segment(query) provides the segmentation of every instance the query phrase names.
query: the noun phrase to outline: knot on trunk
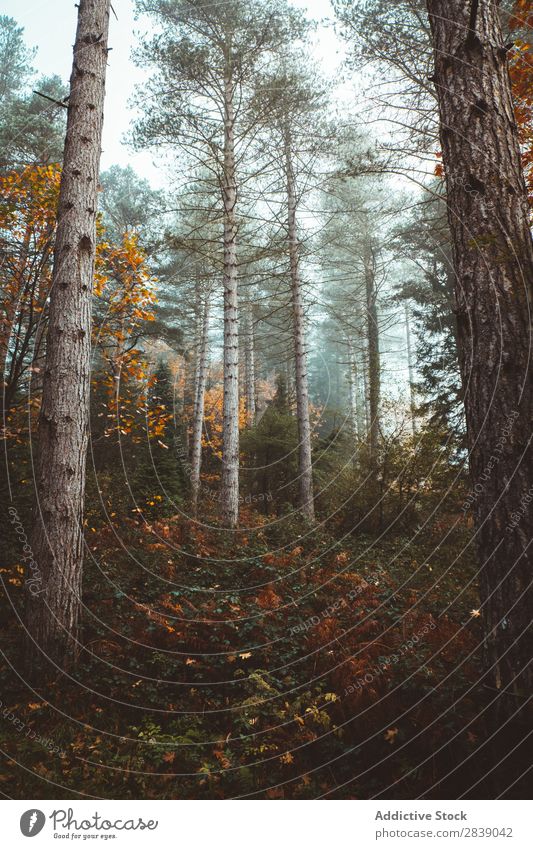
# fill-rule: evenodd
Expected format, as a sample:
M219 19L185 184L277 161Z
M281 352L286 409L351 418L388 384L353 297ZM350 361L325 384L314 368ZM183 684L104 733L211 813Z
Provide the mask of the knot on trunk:
M484 183L473 175L469 174L466 180L464 185L465 191L469 194L480 194L484 195L486 187Z
M92 241L90 237L86 235L81 237L79 243L79 247L80 251L90 253L92 250Z

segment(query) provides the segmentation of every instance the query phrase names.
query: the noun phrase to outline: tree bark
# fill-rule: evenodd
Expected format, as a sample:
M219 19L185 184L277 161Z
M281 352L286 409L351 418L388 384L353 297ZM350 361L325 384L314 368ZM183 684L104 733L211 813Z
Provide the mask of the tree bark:
M312 471L311 431L309 413L308 379L307 370L307 356L305 340L305 321L302 290L299 268L299 253L300 249L297 228L296 210L297 206L295 180L290 147L290 138L287 134L285 141L285 169L286 167L288 243L290 267L294 354L295 356L295 381L297 416L299 439L299 507L306 520L314 521L314 501Z
M35 341L32 356L32 373L30 389L32 400L36 399L40 400L42 396L43 380L43 373L46 355L46 323L44 311L40 313L35 335Z
M42 669L41 652L63 668L76 661L78 650L82 581L85 472L89 422L91 332L91 309L96 233L95 228L108 38L109 0L80 0L71 80L51 290L42 404L40 412L36 466L36 505L31 547L38 574L27 575L38 579L27 594L27 666L31 674Z
M364 411L365 431L367 439L368 439L370 428L369 403L368 378L368 364L363 355L363 385L364 407Z
M245 316L245 335L244 344L245 366L245 390L246 412L247 425L250 427L255 423L256 412L255 391L255 347L253 315L252 303L248 303L246 307Z
M350 427L352 434L359 438L361 437L360 426L361 415L360 406L360 401L358 387L358 382L359 378L356 357L351 339L349 337L347 341L348 349L348 378L350 406Z
M202 438L204 414L205 394L208 366L209 305L209 293L205 292L202 310L202 320L198 354L198 367L195 397L191 443L191 483L192 515L197 516L198 500L202 454Z
M407 351L408 373L409 385L410 407L412 434L414 439L416 436L416 408L414 382L414 369L412 347L409 308L406 302L404 306L405 316L406 337Z
M223 521L230 527L236 527L238 520L239 492L239 353L238 330L238 291L236 245L237 234L236 211L237 191L236 186L234 125L235 121L231 75L226 74L225 83L224 156L223 195L224 223L224 344L223 363L224 375L222 461L221 504Z
M200 365L200 357L203 323L204 316L202 294L202 282L197 274L194 285L194 302L193 325L192 353L185 376L184 393L184 407L192 406L192 431L194 431L196 416L196 408L198 396ZM194 441L193 433L189 434L188 426L185 430L186 436L186 452L189 460L192 473L192 457ZM191 484L193 485L192 475Z
M379 340L379 324L377 308L377 295L375 279L374 259L370 244L365 247L364 265L367 323L368 378L370 462L373 467L377 466L380 440L380 409L381 387L381 370Z
M482 0L476 8L463 0L427 0L435 60L435 83L439 101L441 141L448 196L448 218L452 236L459 351L467 426L473 502L481 569L480 591L488 670L495 688L513 693L508 709L517 708L516 694L530 694L533 681L530 664L533 646L531 620L533 609L532 568L533 509L531 504L533 463L532 444L533 379L531 361L533 273L533 251L528 219L528 205L507 66L507 51L503 42L496 4L491 0Z

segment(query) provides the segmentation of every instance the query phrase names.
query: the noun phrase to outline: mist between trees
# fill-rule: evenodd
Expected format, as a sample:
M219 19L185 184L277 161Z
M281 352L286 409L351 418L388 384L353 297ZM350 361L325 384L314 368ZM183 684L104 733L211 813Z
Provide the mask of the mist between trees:
M65 756L33 770L31 792L48 779L101 796L205 797L346 798L392 793L469 794L519 793L525 764L520 757L493 778L494 765L524 736L531 696L532 391L531 362L533 95L530 1L480 0L333 0L332 7L305 10L284 0L135 0L138 30L132 63L144 70L143 85L133 93L128 149L151 153L166 185L159 190L130 165L100 170L106 71L114 63L110 0L80 0L70 84L36 75L34 57L16 20L0 17L0 191L2 421L5 456L0 489L9 520L2 566L7 647L2 675L24 724L30 688L38 687L40 719ZM120 769L115 781L78 764L94 752ZM480 747L479 767L461 778L456 771ZM423 635L421 653L402 650L408 634ZM57 703L67 705L65 725L57 726ZM80 734L72 717L92 715ZM426 747L438 752L430 775ZM324 52L334 38L339 62Z

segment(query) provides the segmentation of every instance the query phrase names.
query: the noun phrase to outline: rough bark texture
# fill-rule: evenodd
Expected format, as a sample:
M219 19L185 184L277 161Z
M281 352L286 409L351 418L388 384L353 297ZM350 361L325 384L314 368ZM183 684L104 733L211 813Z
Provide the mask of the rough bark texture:
M205 395L208 367L209 305L209 294L205 293L201 319L201 330L199 342L197 380L195 395L191 441L191 484L192 512L195 517L197 512L202 454L202 434L203 428Z
M297 203L294 173L291 159L290 140L287 138L285 145L285 155L288 219L288 240L290 267L293 334L295 365L295 381L297 417L299 436L299 506L302 513L309 521L314 521L314 501L312 471L311 433L309 414L308 380L307 369L307 355L305 341L305 321L302 290L299 268L299 247L296 212Z
M89 417L91 334L91 304L96 234L95 229L109 18L109 0L80 0L70 92L49 312L49 318L36 465L36 506L31 548L40 575L27 597L27 663L30 673L42 667L42 652L63 667L75 659L78 645L82 579L84 490Z
M367 321L368 378L369 426L370 460L373 465L377 465L380 437L380 408L381 386L381 370L379 340L379 325L377 307L377 294L375 280L375 266L374 259L370 244L365 247L364 265Z
M221 503L223 521L230 527L236 527L238 520L239 491L239 376L238 307L238 290L236 244L237 239L235 153L234 127L235 119L231 78L227 77L225 83L224 160L223 193L224 221L224 350L223 361L224 377Z
M474 511L481 570L480 587L488 666L494 687L514 692L506 702L512 710L520 703L515 696L531 693L532 671L524 671L532 656L531 619L533 612L531 541L533 537L532 440L533 387L531 357L531 321L533 274L533 256L526 189L522 169L504 45L496 5L492 0L482 0L477 7L460 0L427 0L435 55L435 82L439 102L442 152L448 190L448 215L454 249L455 285L460 365L462 375L472 481L471 505Z
M245 321L244 357L245 361L245 389L246 415L247 425L251 426L255 423L256 411L255 388L255 348L253 314L252 306L250 302L246 308Z

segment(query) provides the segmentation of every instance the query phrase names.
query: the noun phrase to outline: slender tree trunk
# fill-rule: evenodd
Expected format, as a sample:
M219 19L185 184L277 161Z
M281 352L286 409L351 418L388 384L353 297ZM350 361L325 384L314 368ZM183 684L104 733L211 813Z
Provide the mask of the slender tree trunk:
M411 423L413 438L416 438L416 409L414 383L414 369L412 348L410 322L409 309L406 302L404 306L405 312L405 321L406 333L407 351L408 373L409 382L410 402Z
M439 101L441 141L448 196L448 219L452 235L459 350L467 425L477 538L481 565L481 598L488 666L494 687L514 692L507 704L512 711L520 704L515 695L530 695L533 683L530 664L532 652L533 572L532 438L533 382L531 350L533 287L533 251L528 219L528 205L507 66L507 51L503 42L496 4L491 0L469 3L462 0L427 0L435 57L435 83Z
M204 414L205 391L207 378L208 364L209 306L209 293L206 291L202 311L202 325L199 343L197 384L196 388L191 443L191 479L192 513L195 517L197 512L202 453L202 438Z
M288 219L288 242L290 266L293 332L295 363L295 380L297 415L299 438L299 508L308 521L314 521L314 502L312 472L311 432L309 413L307 358L305 339L305 322L301 280L299 270L299 243L297 231L296 210L297 205L295 181L290 146L290 139L287 134L285 142L285 155Z
M367 439L369 434L370 427L369 404L368 377L368 364L363 354L363 385L364 407L364 411L365 431Z
M238 520L239 492L239 351L238 328L238 291L236 245L237 232L236 213L236 177L235 170L234 109L231 76L225 79L224 161L223 192L224 220L224 372L222 470L221 493L222 513L223 521L230 527L236 527Z
M255 421L256 412L255 393L255 347L253 315L252 305L249 302L246 307L245 318L245 338L244 343L245 365L245 386L246 416L248 426L252 426Z
M358 386L358 373L356 357L351 339L348 339L348 377L349 387L350 409L350 424L352 433L360 439L361 434L359 428L360 416Z
M31 396L33 400L37 399L41 400L43 384L43 374L46 355L46 322L43 310L40 314L35 336L35 340L32 357Z
M31 239L33 227L32 222L28 222L26 226L19 259L17 263L17 268L14 274L14 291L4 293L3 310L4 314L0 320L0 358L1 380L1 401L0 405L1 423L3 429L6 416L17 387L11 385L11 381L6 373L10 351L10 341L21 298L25 287L24 281L28 262Z
M203 322L203 306L201 292L201 283L198 276L195 281L194 296L194 326L193 349L193 363L192 386L191 395L195 402L198 389L198 381L200 365L200 353Z
M367 366L365 361L366 335L366 326L364 318L364 311L358 301L355 306L355 311L356 335L358 350L354 354L357 371L357 379L356 386L358 401L358 431L361 439L368 437L369 428L368 405Z
M287 397L287 407L292 414L294 411L294 377L293 379L294 372L292 358L288 356L285 362L286 395Z
M196 408L198 396L201 342L204 314L200 280L197 275L194 287L194 306L192 352L192 356L185 374L184 399L184 406L192 406L192 431L194 431L196 416ZM186 427L186 450L192 471L192 457L194 442L193 432L189 434L189 427ZM191 484L194 485L191 473Z
M370 458L372 467L377 465L380 439L380 408L381 386L381 370L379 340L379 325L377 307L377 295L375 281L374 259L369 244L365 250L364 265L366 300L367 326L368 378Z
M37 578L27 596L27 666L30 673L42 670L42 653L62 667L69 665L77 657L82 583L84 489L89 420L91 332L91 305L96 235L95 227L103 113L109 15L109 0L80 0L68 110L67 126L60 191L43 386L43 396L39 422L39 439L35 478L37 500L31 546L37 572L27 576Z

